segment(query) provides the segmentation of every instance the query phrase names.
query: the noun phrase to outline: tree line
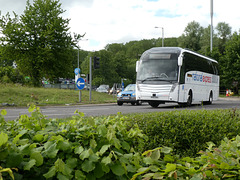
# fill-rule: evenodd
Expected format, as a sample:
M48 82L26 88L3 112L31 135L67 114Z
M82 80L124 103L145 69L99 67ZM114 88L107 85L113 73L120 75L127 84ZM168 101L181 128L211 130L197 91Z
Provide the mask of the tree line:
M158 47L162 46L162 38L154 39L146 39L124 43L118 43L108 44L101 51L90 52L79 49L78 42L85 36L70 32L69 23L70 19L65 19L61 16L65 11L61 8L61 4L59 0L35 0L32 5L28 0L24 13L19 16L15 13L13 19L8 12L5 16L0 14L0 30L1 34L0 39L0 82L26 83L30 83L35 86L41 85L41 81L44 77L52 82L60 77L69 78L74 78L74 70L77 66L78 52L79 51L81 73L85 74L89 74L89 58L96 56L100 58L100 69L93 69L93 84L95 85L119 83L124 77L126 84L135 82L136 77L135 66L136 62L144 51L153 47ZM193 21L188 23L181 36L168 38L164 38L164 46L188 48L217 60L219 63L221 82L220 84L221 88L231 88L238 92L240 77L240 36L239 32L232 32L232 28L225 22L218 23L214 29L213 38L213 48L210 52L210 25L204 29L198 22Z

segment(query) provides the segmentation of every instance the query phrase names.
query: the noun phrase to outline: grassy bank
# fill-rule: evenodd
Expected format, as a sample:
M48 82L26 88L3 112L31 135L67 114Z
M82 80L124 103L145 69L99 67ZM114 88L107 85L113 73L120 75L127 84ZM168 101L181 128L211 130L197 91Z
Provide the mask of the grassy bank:
M16 84L0 84L0 106L8 105L21 106L26 106L30 103L33 103L39 105L37 106L52 105L77 104L91 104L116 102L116 97L103 93L99 93L95 91L92 91L92 98L90 103L89 98L89 91L85 90L81 90L81 103L79 103L79 90L57 89L48 89L41 87L39 88L23 86Z

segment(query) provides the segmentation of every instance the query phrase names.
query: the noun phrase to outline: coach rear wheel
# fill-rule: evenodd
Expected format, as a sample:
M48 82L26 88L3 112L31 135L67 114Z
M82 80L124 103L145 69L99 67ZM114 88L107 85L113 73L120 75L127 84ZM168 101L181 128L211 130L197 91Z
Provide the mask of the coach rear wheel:
M209 97L209 100L205 103L208 104L210 104L208 105L212 104L213 100L213 94L211 90Z

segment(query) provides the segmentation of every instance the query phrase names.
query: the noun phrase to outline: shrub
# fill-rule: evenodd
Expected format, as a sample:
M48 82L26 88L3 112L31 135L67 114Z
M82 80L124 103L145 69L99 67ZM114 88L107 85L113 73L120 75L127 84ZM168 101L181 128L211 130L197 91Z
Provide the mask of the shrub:
M239 117L240 111L235 109L231 110L210 110L188 111L190 110L178 111L164 112L154 113L136 114L128 117L127 121L128 121L130 127L137 124L142 131L149 137L149 141L145 146L145 150L152 149L158 147L167 146L173 148L175 154L178 154L184 156L195 156L201 150L206 149L206 142L211 141L217 145L219 145L222 139L226 137L231 138L239 134L240 134L240 124Z
M226 179L232 180L239 179L240 175L239 153L240 151L240 136L237 136L231 140L224 138L219 147L216 147L214 143L210 142L208 144L208 149L205 151L201 151L201 156L194 158L187 157L181 158L177 156L173 155L170 148L155 148L157 149L147 151L143 153L144 158L143 160L146 166L139 168L137 173L133 177L131 180L135 180L137 177L141 177L141 179L190 179L194 180L209 179L213 180Z
M40 113L40 109L33 106L29 108L32 116L23 115L16 121L4 122L3 115L7 113L3 110L0 119L0 166L4 169L17 168L17 171L13 169L15 179L80 179L130 179L140 166L141 160L139 153L134 148L134 143L143 144L145 137L137 127L127 129L125 123L124 116L119 115L114 118L105 117L87 118L83 118L83 113L77 112L79 116L73 116L71 120L48 119ZM2 174L4 178L8 174Z

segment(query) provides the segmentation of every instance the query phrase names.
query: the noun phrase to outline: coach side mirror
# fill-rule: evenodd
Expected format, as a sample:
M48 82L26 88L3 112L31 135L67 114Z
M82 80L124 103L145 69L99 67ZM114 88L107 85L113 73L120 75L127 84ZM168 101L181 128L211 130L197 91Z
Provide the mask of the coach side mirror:
M139 61L136 61L136 73L138 71L139 63Z
M183 59L181 54L178 58L178 66L182 66L183 62Z

